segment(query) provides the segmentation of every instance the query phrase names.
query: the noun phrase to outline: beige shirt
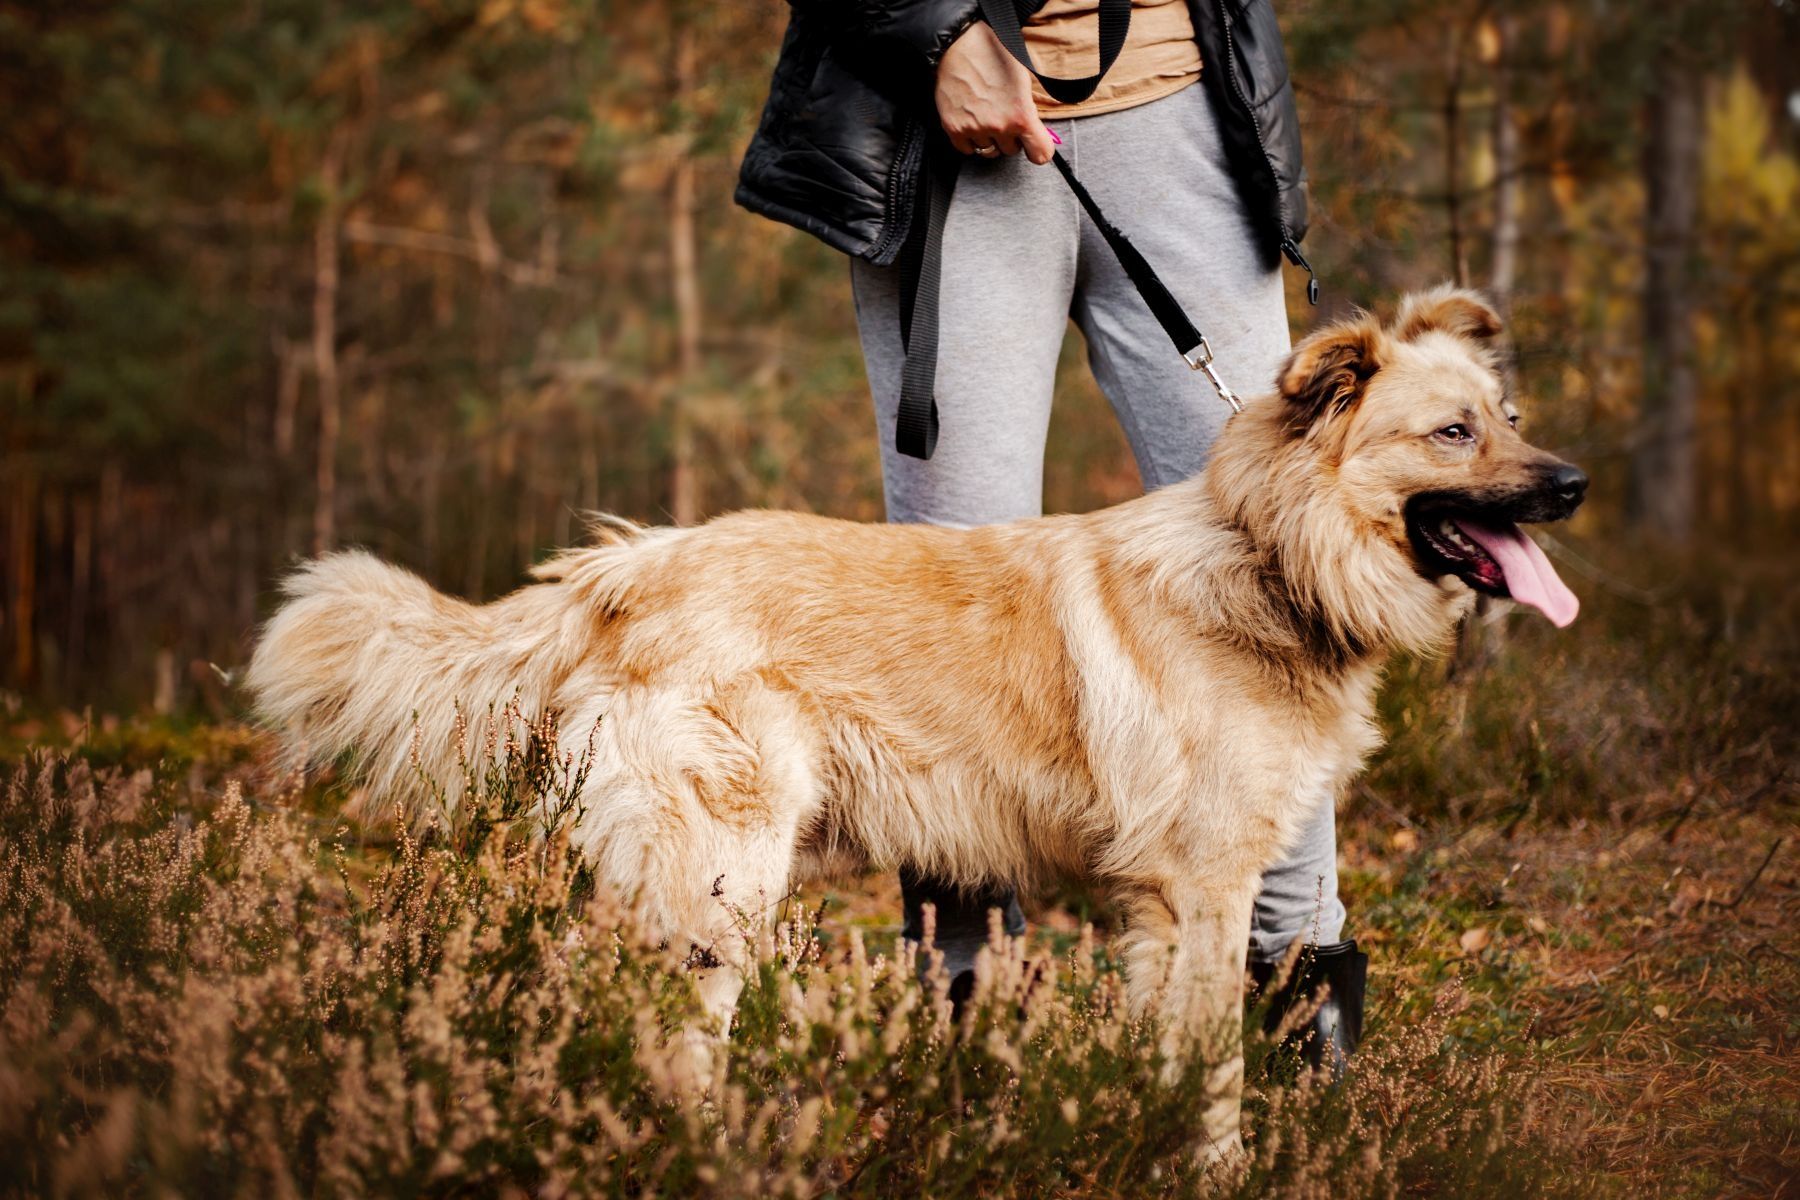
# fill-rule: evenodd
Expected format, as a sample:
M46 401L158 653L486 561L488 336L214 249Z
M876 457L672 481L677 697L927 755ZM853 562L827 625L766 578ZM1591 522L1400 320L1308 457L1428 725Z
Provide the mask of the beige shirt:
M1187 0L1133 0L1132 18L1126 42L1111 70L1091 97L1075 105L1062 104L1050 98L1034 80L1033 89L1038 111L1044 119L1084 116L1121 110L1169 95L1200 78L1201 58ZM1097 0L1048 0L1024 27L1024 38L1038 71L1050 77L1079 78L1092 75L1098 66Z

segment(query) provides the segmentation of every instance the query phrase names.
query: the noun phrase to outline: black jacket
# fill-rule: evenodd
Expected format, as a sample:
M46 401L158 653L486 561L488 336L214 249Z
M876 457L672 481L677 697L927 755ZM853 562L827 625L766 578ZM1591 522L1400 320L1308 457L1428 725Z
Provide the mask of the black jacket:
M905 241L918 205L925 138L939 132L933 99L933 73L944 51L979 15L979 0L792 0L792 12L760 123L742 164L736 200L747 208L812 233L837 249L881 265L892 264ZM1296 262L1307 225L1306 186L1297 116L1282 42L1270 0L1188 0L1203 59L1202 78L1217 108L1235 173L1272 265L1285 250Z

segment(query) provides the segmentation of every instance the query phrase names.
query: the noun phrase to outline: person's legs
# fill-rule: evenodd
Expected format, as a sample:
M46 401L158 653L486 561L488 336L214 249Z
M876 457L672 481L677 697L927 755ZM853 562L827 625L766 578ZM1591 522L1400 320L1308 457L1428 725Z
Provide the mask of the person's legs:
M1248 397L1268 392L1290 347L1280 266L1265 261L1229 170L1212 106L1203 88L1192 87L1151 104L1058 125L1066 156L1107 214L1136 243L1211 342L1219 372L1233 389ZM1230 411L1203 376L1183 362L1091 222L1084 220L1074 313L1087 341L1093 372L1117 412L1148 490L1198 473ZM1322 796L1315 815L1285 859L1266 874L1254 909L1250 951L1252 959L1279 959L1296 939L1323 945L1340 939L1345 913L1338 899L1333 797Z
M991 161L972 158L963 166L947 216L943 239L936 393L941 425L936 451L929 461L903 456L895 449L894 430L904 355L899 329L900 273L897 267L877 268L853 259L852 279L861 339L876 412L889 521L969 526L1005 522L1041 513L1043 461L1056 367L1074 284L1078 229L1075 202L1056 173L1017 157Z
M1335 834L1335 796L1322 796L1297 841L1282 860L1264 874L1252 915L1250 958L1258 962L1279 962L1297 940L1317 946L1329 946L1340 941L1347 914L1338 894L1337 857Z
M1021 157L992 161L969 159L962 170L946 222L943 244L937 394L942 432L931 460L903 457L894 448L894 427L904 356L899 330L900 272L853 261L853 288L863 349L877 416L889 521L972 526L1035 516L1041 512L1043 460L1056 367L1074 285L1079 214L1072 196L1051 168L1034 166ZM969 969L988 939L990 909L1002 908L1008 933L1022 935L1025 921L1010 888L961 893L902 871L907 938L921 939L923 904L935 905L935 940L952 978Z
M1280 266L1266 261L1226 160L1212 106L1203 87L1195 86L1133 109L1076 120L1063 150L1107 215L1140 249L1213 346L1216 367L1229 385L1245 397L1267 393L1290 346ZM1084 220L1074 315L1086 339L1092 371L1121 420L1148 491L1187 478L1201 470L1230 411L1203 375L1182 360L1094 225Z

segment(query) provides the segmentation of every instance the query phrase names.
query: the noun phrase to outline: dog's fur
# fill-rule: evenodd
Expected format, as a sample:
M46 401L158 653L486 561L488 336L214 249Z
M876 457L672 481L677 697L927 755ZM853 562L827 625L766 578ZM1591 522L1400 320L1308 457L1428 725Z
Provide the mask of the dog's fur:
M1474 596L1451 575L1425 567L1407 535L1407 502L1418 495L1534 495L1553 459L1519 439L1487 344L1500 322L1476 296L1446 289L1410 298L1386 326L1367 315L1323 330L1297 347L1272 394L1231 419L1203 476L1104 511L967 530L851 523L793 514L747 511L688 529L648 529L606 518L596 546L564 552L535 571L540 582L479 608L441 595L413 576L355 551L322 557L292 576L248 672L263 713L316 755L358 749L377 795L401 795L416 768L445 779L454 715L517 695L526 710L557 710L576 742L603 716L577 844L607 883L634 897L667 936L710 948L724 966L701 971L700 991L723 1029L736 999L744 952L732 924L825 870L906 865L964 885L1073 875L1109 890L1128 917L1122 944L1135 1006L1161 1016L1172 1042L1238 1028L1248 918L1260 873L1278 858L1310 807L1345 783L1377 741L1372 702L1385 655L1442 644ZM1237 1143L1242 1055L1226 1051L1203 1129L1214 1149ZM1455 421L1479 431L1473 447L1443 446L1432 432Z

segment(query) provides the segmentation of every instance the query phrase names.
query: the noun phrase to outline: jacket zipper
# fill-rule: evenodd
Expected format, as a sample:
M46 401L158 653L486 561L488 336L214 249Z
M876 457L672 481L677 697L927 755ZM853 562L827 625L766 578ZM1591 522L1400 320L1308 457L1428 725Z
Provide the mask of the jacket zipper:
M923 128L918 120L907 116L896 158L894 168L889 177L887 203L888 219L869 256L878 262L896 242L903 240L910 227L912 202L910 192L917 189L905 189L900 186L901 177L907 174L906 163Z
M1309 304L1315 306L1319 303L1320 287L1316 274L1310 263L1300 251L1298 246L1290 237L1282 242L1282 249L1293 264L1305 270L1308 275L1307 293Z
M1275 187L1276 211L1280 240L1280 249L1293 264L1308 272L1308 299L1311 304L1318 305L1319 286L1316 274L1292 237L1281 206L1279 177L1269 153L1257 113L1243 90L1236 67L1233 22L1227 10L1226 0L1216 0L1216 7L1224 30L1227 55L1226 74L1237 99L1251 120L1253 131Z

